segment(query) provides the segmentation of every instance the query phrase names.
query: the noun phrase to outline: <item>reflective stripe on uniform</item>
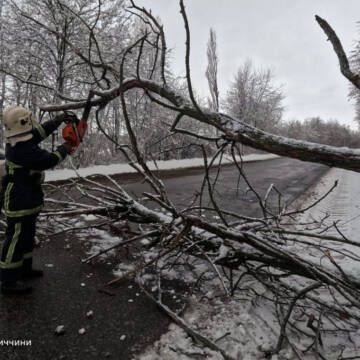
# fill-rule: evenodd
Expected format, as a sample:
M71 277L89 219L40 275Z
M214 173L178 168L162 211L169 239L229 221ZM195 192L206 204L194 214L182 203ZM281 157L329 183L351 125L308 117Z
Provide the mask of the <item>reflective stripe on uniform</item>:
M16 164L8 160L6 160L6 163L10 166L8 167L18 168L22 168L23 166Z
M54 151L53 154L54 154L59 158L59 162L63 161L63 158L60 152L58 151Z
M37 174L43 172L40 170L30 170L30 175L32 175Z
M24 216L31 215L38 212L43 208L43 204L33 208L20 210L16 210L14 211L10 210L10 193L14 185L14 183L13 182L9 182L6 189L5 194L5 212L8 217L20 217ZM8 165L9 169L9 175L14 175L15 169L19 168L23 168L23 166L14 163L8 160L6 160L6 164ZM30 175L34 173L41 173L41 171L35 170L31 170L29 171Z
M32 252L27 252L29 253L25 253L23 256L23 259L28 259L32 258Z
M10 193L12 188L14 184L13 182L10 182L7 187L5 194L5 212L8 217L20 217L30 215L40 211L43 207L43 204L33 208L20 210L16 210L14 211L10 210Z
M6 164L8 165L9 169L9 175L14 175L14 172L16 168L21 168L24 166L18 165L8 160L6 160Z
M40 136L44 139L47 137L46 133L44 129L41 124L37 124L35 127L35 128L38 132Z
M5 196L5 212L10 211L9 207L10 205L9 206L10 200L10 194L11 190L14 185L14 183L13 182L9 182L6 189Z
M15 231L10 245L8 250L5 262L8 264L9 262L10 264L13 257L15 247L19 238L19 237L21 230L21 222L15 224Z
M0 268L5 269L11 269L21 267L23 263L23 260L21 260L17 262L13 262L9 264L0 261Z
M21 222L19 222L15 224L15 231L13 236L9 247L7 253L6 258L4 262L0 262L1 268L5 269L21 267L23 260L21 260L16 262L12 262L16 245L18 241L21 231Z
M26 209L22 210L13 211L6 209L5 210L6 215L9 217L21 217L34 214L38 212L40 212L43 207L43 204L36 207L30 209Z

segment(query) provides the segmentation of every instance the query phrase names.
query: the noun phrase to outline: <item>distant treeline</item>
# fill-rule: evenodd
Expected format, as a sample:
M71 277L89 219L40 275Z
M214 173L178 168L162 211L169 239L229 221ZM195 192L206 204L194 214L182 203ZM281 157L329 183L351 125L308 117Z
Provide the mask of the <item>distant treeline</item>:
M282 122L277 125L277 131L274 131L284 136L300 140L304 140L328 145L341 147L360 148L360 132L353 130L348 126L341 124L336 120L330 120L326 121L317 116L303 121L293 120L286 122Z

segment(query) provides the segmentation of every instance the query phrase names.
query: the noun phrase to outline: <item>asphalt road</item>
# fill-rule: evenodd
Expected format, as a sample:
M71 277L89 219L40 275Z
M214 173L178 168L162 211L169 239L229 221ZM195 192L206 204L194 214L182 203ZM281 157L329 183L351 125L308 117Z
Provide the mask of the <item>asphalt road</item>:
M111 272L119 258L109 258L106 263L100 262L90 265L79 262L85 255L88 245L74 236L69 238L63 235L42 243L35 253L35 263L45 269L44 279L33 280L34 293L23 297L0 297L0 359L47 360L128 359L158 339L168 328L169 320L137 287L132 280L123 280L113 290L114 296L97 291L104 283L112 278ZM284 201L290 201L302 193L326 171L327 167L285 158L246 164L245 167L248 178L262 197L265 193L272 182L282 193ZM246 191L247 186L243 181L237 186L237 173L232 166L223 169L219 179L217 196L221 206L251 216L259 214L259 209L254 195ZM168 173L164 181L171 198L180 208L188 206L194 194L201 186L203 171L199 170L180 171L181 177L175 177L176 173ZM18 346L4 345L3 340L31 340L32 346ZM138 194L147 189L144 184L127 183L127 190ZM59 325L65 325L65 334L58 336L53 331ZM95 313L90 319L85 315L90 309ZM82 336L77 332L83 327L87 331ZM64 249L68 244L72 245L70 250ZM182 292L186 298L186 290ZM121 176L116 177L121 181Z
M281 206L291 203L294 199L304 192L321 177L328 168L323 165L303 162L288 158L280 158L271 160L248 163L244 163L244 172L251 186L263 200L270 185L274 185L281 195ZM217 176L217 168L210 172L212 181L217 177L216 190L213 195L220 208L229 210L247 216L262 216L262 211L255 193L249 190L249 186L243 178L239 178L239 171L233 166L222 167L221 172ZM200 192L205 172L201 168L193 170L181 170L179 177L179 172L163 179L164 184L170 199L180 209L186 209L192 202L195 195ZM127 191L136 196L140 196L142 192L151 190L149 186L140 182L123 186ZM268 204L274 211L278 211L279 197L277 192L272 191L268 199ZM202 202L204 206L212 206L206 186Z

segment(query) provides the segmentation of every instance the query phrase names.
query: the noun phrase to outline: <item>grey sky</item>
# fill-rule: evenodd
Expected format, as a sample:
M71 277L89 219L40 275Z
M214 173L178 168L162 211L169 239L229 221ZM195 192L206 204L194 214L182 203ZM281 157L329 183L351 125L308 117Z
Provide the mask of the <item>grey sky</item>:
M207 63L206 56L206 45L208 40L210 27L214 28L217 34L219 63L219 84L221 95L225 94L239 66L249 57L257 68L272 68L278 84L282 84L286 98L284 103L286 107L285 118L295 118L302 119L313 116L319 116L325 119L336 118L342 123L355 127L353 103L348 100L348 81L340 74L337 60L331 45L314 19L315 14L325 18L338 34L347 53L352 50L355 40L360 38L359 27L357 23L360 19L360 0L296 0L184 0L191 29L191 68L194 87L202 95L207 95L207 83L204 75ZM137 4L152 9L152 13L161 17L167 36L168 46L173 49L172 63L176 74L181 75L185 74L184 57L185 32L177 0L138 0Z

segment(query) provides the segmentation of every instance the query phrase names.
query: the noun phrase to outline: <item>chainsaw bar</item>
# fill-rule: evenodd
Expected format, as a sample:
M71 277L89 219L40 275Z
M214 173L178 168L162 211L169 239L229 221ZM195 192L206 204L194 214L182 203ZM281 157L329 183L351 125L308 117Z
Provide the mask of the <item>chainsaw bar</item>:
M91 104L91 100L94 95L94 92L91 90L90 90L87 98L83 113L82 118L86 123L89 117L92 105Z

